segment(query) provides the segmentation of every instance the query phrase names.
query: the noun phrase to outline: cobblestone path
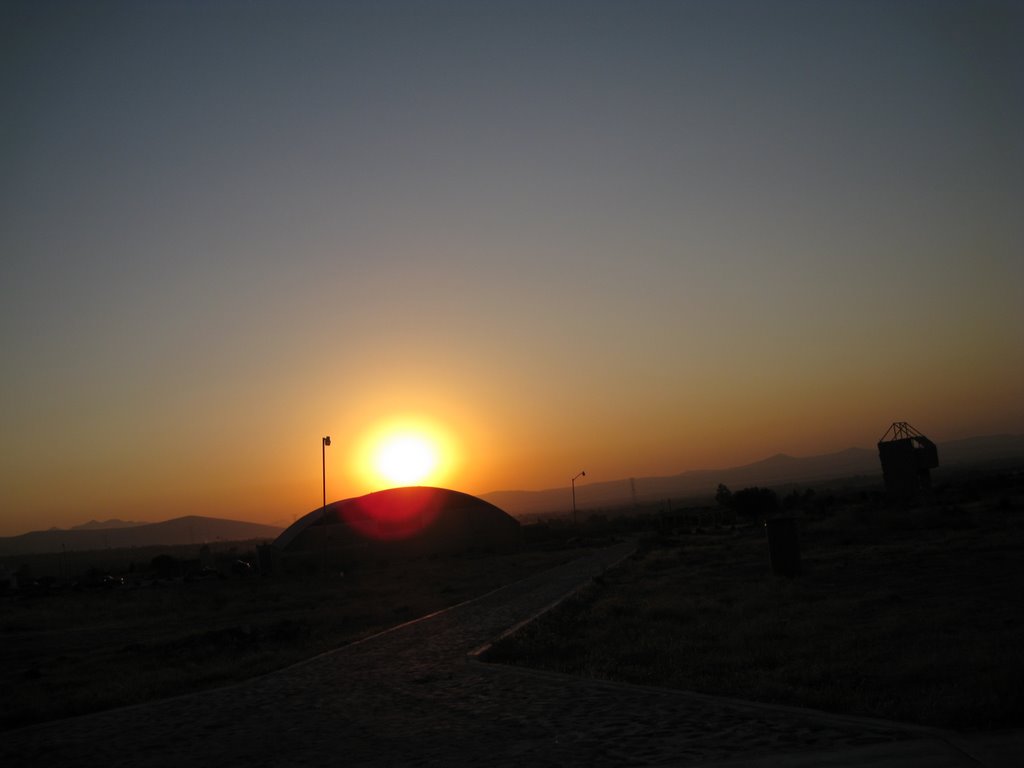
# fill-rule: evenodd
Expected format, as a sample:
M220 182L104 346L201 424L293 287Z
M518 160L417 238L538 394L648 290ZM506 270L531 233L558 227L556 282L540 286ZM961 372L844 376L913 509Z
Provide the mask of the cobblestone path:
M898 728L739 705L672 691L597 683L470 662L467 653L532 615L630 552L630 545L617 545L501 589L486 596L241 685L32 727L0 735L0 764L7 766L131 765L138 766L231 765L257 766L344 765L475 765L526 766L685 765L730 758L863 745L915 738Z

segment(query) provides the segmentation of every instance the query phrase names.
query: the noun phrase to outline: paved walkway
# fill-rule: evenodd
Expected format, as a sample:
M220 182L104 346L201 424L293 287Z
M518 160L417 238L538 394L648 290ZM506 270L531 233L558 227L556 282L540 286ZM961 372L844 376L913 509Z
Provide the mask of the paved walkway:
M898 725L822 715L794 709L751 706L729 700L642 687L600 683L473 662L466 654L552 603L628 553L630 545L619 545L535 576L459 606L410 623L279 672L232 687L32 727L0 735L0 764L5 766L188 765L302 766L351 765L442 766L461 765L533 766L708 765L977 765L947 742Z

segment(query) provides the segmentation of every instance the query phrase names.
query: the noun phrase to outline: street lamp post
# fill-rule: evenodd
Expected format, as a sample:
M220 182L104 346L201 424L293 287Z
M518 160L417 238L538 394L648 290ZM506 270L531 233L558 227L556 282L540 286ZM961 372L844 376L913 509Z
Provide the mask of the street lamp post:
M577 526L577 514L576 510L575 487L575 480L586 475L585 471L581 471L571 479L572 491L572 505L574 526Z
M329 435L322 437L322 472L323 494L323 500L321 512L322 519L326 518L326 479L325 448L331 445L331 439ZM322 530L321 543L321 573L327 573L326 555L327 541L326 524Z
M323 491L323 502L322 507L326 508L326 482L325 459L325 448L331 445L331 440L330 436L324 436L322 439L322 469Z

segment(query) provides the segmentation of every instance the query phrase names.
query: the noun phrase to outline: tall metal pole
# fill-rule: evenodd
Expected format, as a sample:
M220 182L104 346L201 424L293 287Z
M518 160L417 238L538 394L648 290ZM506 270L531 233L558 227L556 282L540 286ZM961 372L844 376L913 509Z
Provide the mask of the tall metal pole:
M573 521L575 527L577 524L577 516L575 494L575 480L583 475L585 478L585 471L581 471L571 479L572 493L572 499Z
M577 526L577 516L575 496L575 477L571 480L572 486L572 505L573 515L574 527Z
M326 508L326 482L325 459L325 448L330 445L330 436L326 436L322 438L322 469L323 491L323 500L322 507Z

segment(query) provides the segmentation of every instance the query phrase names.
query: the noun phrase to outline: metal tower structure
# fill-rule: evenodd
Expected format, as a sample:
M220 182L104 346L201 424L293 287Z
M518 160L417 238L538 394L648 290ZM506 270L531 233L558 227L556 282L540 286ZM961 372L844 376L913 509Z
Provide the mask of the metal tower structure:
M919 492L930 488L930 469L935 468L939 465L936 445L907 422L894 422L878 442L879 456L887 491L891 496L908 499L916 496Z

